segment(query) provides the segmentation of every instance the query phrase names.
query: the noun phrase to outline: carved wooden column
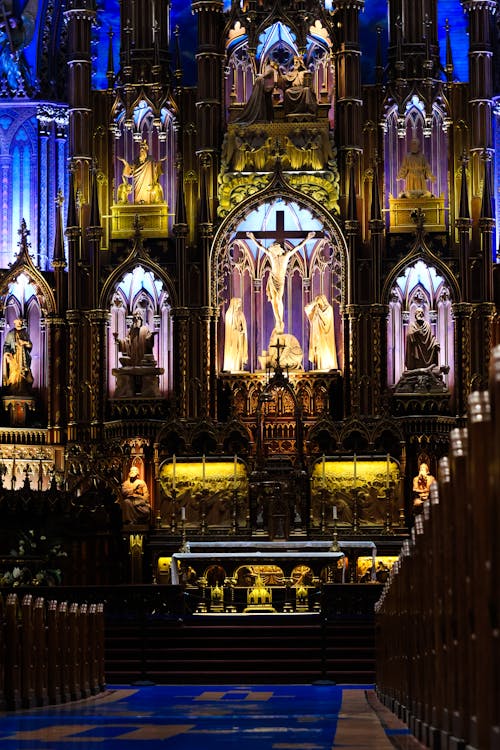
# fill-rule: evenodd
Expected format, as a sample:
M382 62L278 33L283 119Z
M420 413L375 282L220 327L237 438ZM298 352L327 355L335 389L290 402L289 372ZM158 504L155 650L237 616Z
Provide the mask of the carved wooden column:
M204 307L200 309L201 337L201 399L200 412L199 416L206 418L210 416L211 398L211 334L212 310L208 307Z
M471 363L470 359L471 345L471 319L473 307L470 303L455 303L452 307L455 323L455 413L459 415L464 415L467 410L467 400L470 389L471 373Z
M174 348L176 355L174 359L173 385L176 396L176 413L179 418L185 418L188 414L188 380L189 376L188 369L188 325L190 314L189 308L183 307L177 307L172 309Z
M360 403L359 399L360 383L359 363L360 359L359 343L360 339L359 333L361 318L360 309L358 305L348 305L346 308L346 328L347 328L345 340L347 372L346 382L347 386L346 402L349 406L351 414L356 415L360 414Z
M65 422L66 408L66 399L65 386L66 376L65 372L66 358L65 322L62 317L50 317L46 317L46 326L48 346L48 382L51 387L47 389L48 401L48 425L51 443L61 443L62 439L61 434L62 426Z
M90 322L90 342L91 346L90 359L90 404L89 415L91 427L91 436L94 441L102 438L102 429L104 418L104 410L107 380L106 374L107 370L106 331L106 324L109 319L109 313L105 310L96 309L90 311L88 315Z
M82 319L81 313L76 310L68 310L67 317L69 327L68 358L67 410L68 422L68 441L76 441L77 437L77 428L80 415L80 401L81 397L80 386L79 362L80 358L80 341L79 341Z
M495 313L495 304L487 302L473 306L471 322L471 341L475 341L479 342L477 346L471 346L471 369L470 390L487 390L489 379L489 367L490 355L493 339L493 324Z
M382 393L387 381L387 329L388 305L372 305L369 314L370 332L371 340L368 346L368 351L371 353L368 359L370 366L370 404L368 413L375 415L379 413Z

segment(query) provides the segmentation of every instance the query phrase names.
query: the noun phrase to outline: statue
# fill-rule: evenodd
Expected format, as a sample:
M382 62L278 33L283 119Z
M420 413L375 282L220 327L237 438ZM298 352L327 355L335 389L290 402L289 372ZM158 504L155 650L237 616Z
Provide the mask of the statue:
M281 65L279 69L278 85L283 91L284 111L285 115L316 114L318 105L315 95L310 85L310 81L311 75L300 56L294 56L291 68L287 70Z
M423 462L420 466L418 475L413 480L414 506L415 509L419 509L422 504L429 499L430 485L437 480L430 474L428 465Z
M119 351L124 353L125 357L121 360L124 365L132 367L138 367L151 366L154 362L153 354L154 336L158 333L149 329L148 325L143 323L142 313L138 309L133 313L132 322L125 339L119 339L117 331L113 333L113 337L118 344Z
M274 120L274 116L272 96L275 85L275 69L272 65L267 65L261 74L256 77L254 83L252 92L247 102L241 112L233 121L248 124L263 121L270 122Z
M410 152L404 157L397 179L405 179L405 188L399 197L406 198L432 197L431 192L427 188L427 180L434 182L436 179L432 173L428 162L425 156L420 149L420 141L416 138L412 138L410 145Z
M32 0L16 3L11 0L3 0L1 5L0 24L0 80L4 77L12 93L19 91L23 84L32 85L32 76L23 51L31 42L34 36L38 6L38 0Z
M122 183L118 186L117 191L117 203L122 205L128 203L128 197L132 191L132 185L128 182L127 177L124 173L122 176Z
M235 372L242 371L248 359L247 322L242 307L242 299L234 297L231 300L225 316L225 338L223 370L231 372Z
M130 165L123 157L117 157L124 165L122 179L129 177L133 177L133 192L135 204L157 204L163 202L163 191L159 179L162 173L161 162L166 160L166 157L159 161L155 161L149 154L149 147L146 141L143 140L140 145L139 154L138 158ZM119 197L119 202L123 202L123 189L121 195L122 201Z
M313 231L308 233L307 237L297 245L289 250L285 250L277 241L273 242L268 249L254 237L253 233L247 231L247 237L253 240L257 246L263 253L267 255L270 261L271 269L267 285L267 296L272 305L275 321L275 325L273 333L284 333L284 309L283 300L285 281L288 264L291 256L301 249L311 239L315 236L315 232Z
M418 307L415 311L414 320L409 326L406 339L406 348L405 365L406 369L410 371L420 369L432 369L438 366L438 355L440 346L432 332L430 324L425 320L423 307Z
M334 320L333 310L324 293L316 296L312 302L305 306L304 310L310 322L309 361L313 363L315 369L322 370L327 370L338 369L338 366L335 343Z
M149 493L146 483L139 476L139 470L137 466L131 466L128 477L122 484L121 489L121 496L118 502L121 508L123 521L124 524L138 523L142 522L145 523L149 522L151 511Z
M18 318L14 320L13 327L7 334L4 342L3 351L3 374L2 372L3 385L9 388L11 392L16 392L21 394L30 392L33 384L33 376L31 370L31 355L32 343L22 320Z

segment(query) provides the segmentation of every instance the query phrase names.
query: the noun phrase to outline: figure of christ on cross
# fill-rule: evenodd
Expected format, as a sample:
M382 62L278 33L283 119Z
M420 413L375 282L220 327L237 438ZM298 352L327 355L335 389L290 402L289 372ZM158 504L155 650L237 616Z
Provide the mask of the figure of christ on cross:
M253 241L262 252L268 256L271 268L269 278L267 284L267 296L272 305L275 321L275 327L273 333L284 333L284 307L283 300L286 275L289 261L292 255L301 249L310 240L315 236L316 232L312 231L300 243L288 250L285 249L284 240L282 245L276 238L267 249L251 232L247 232L246 236Z

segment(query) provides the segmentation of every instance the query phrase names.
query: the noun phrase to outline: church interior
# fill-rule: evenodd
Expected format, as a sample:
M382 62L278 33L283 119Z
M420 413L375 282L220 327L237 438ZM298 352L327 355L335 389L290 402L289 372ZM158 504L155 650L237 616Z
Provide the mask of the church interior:
M195 678L186 660L174 673L153 646L165 626L180 655L189 649L165 622L188 618L203 645L218 630L242 628L254 666L246 664L243 645L234 658L247 681L302 682L320 674L339 682L376 683L379 698L425 746L442 749L500 748L500 710L497 561L499 463L495 407L500 337L500 9L497 0L178 0L0 0L0 341L2 368L0 395L0 612L8 635L1 639L6 672L17 666L5 656L16 618L39 622L22 596L44 596L47 602L75 601L100 637L87 638L95 657L88 695L114 680ZM317 650L296 656L262 658L258 630L281 629L285 614L290 642L306 641ZM30 707L30 689L1 677L0 708ZM233 666L221 644L218 671L199 667L200 679L231 680ZM338 656L356 628L367 641L368 658ZM466 688L450 675L469 674ZM52 703L65 693L52 686Z

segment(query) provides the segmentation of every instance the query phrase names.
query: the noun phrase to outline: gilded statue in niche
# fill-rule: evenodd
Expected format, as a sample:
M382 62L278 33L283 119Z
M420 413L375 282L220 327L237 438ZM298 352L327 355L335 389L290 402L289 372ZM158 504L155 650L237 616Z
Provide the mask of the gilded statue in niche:
M430 166L425 156L421 151L420 142L417 138L413 138L410 143L410 151L404 158L396 179L405 180L405 187L398 197L403 198L428 198L432 197L432 193L427 189L427 181L435 182L436 178L432 173Z
M22 319L16 318L13 323L13 326L6 336L3 348L3 357L2 378L3 384L12 393L26 394L31 392L33 381L33 375L31 369L31 351L33 346L26 328Z
M280 65L277 86L283 90L283 100L285 116L292 116L308 114L315 115L318 107L317 100L311 85L311 74L307 69L301 57L296 55L293 58L292 66L287 69Z
M276 67L269 64L264 69L262 73L256 76L251 94L241 113L235 118L235 122L250 124L257 122L270 122L274 120L274 116L273 101L272 97L276 81Z
M137 466L132 466L127 477L121 485L121 494L118 502L122 512L123 524L144 523L149 523L151 512L149 491L145 481L141 479L139 470Z
M166 160L166 157L159 161L154 160L149 154L149 147L146 141L143 140L140 145L139 156L131 164L121 157L117 157L124 165L122 177L122 185L125 185L126 178L132 177L134 204L156 204L164 202L163 191L159 179L162 174L162 162ZM120 186L122 189L118 196L118 202L123 203L127 202L125 198L125 189Z

